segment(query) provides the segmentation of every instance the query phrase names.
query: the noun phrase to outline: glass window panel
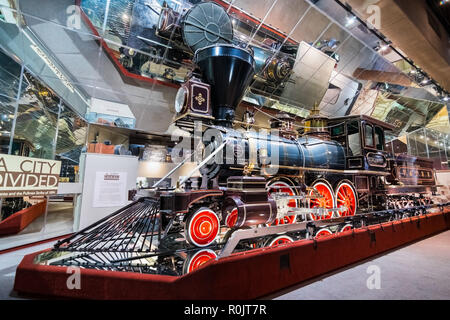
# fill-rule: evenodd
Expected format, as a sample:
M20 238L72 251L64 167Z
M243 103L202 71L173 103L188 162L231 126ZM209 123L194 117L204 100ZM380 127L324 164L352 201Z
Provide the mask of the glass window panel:
M0 84L0 153L22 156L29 156L34 147L30 141L21 134L17 134L18 130L16 122L15 134L12 140L12 149L9 148L11 140L11 133L14 123L19 117L15 118L14 115L17 105L16 97L10 97L18 94L19 86L21 75L21 66L13 60L8 57L4 52L0 52L0 67L1 79L5 81ZM0 222L10 223L11 228L15 228L13 215L20 215L25 214L23 210L32 206L36 205L32 211L38 216L25 227L17 226L17 230L8 230L2 229L2 237L0 237L0 250L31 242L36 233L41 232L44 227L45 217L45 205L41 202L45 199L41 197L16 197L12 198L2 198L0 201L1 205L0 214ZM20 97L24 97L28 86L24 81ZM44 92L40 86L37 92ZM30 238L24 236L29 234ZM26 118L22 116L22 121Z
M0 97L0 138L1 148L0 153L4 154L8 154L10 141L10 134L14 119L15 104L15 100L5 97Z
M270 12L266 18L264 22L265 24L280 30L286 34L289 34L309 7L309 4L304 1L282 1L278 0L276 4L272 8ZM264 17L270 8L270 7L266 8L261 8L261 11L265 9L266 10L263 15L257 17ZM264 31L265 27L261 27L260 30ZM252 3L247 1L250 5ZM254 10L250 10L254 13ZM269 4L272 5L273 2Z
M330 20L317 10L312 8L307 14L302 21L297 27L291 36L297 41L304 41L308 43L312 43L318 40L319 36L323 33L330 23Z
M55 152L55 159L60 160L62 163L60 176L62 182L74 182L78 181L79 161L82 150L85 146L87 129L87 123L62 102L60 116L58 122L58 134Z
M344 125L339 125L337 126L333 126L331 130L331 133L333 137L335 136L339 136L344 134Z
M8 154L9 149L11 130L13 125L17 94L19 89L21 66L0 49L0 153Z
M233 6L241 9L257 17L264 17L266 14L270 9L274 2L274 0L259 0L257 6L253 6L251 1L245 0L235 0L231 2Z
M374 146L373 135L373 129L372 125L366 124L365 127L365 145L368 146Z
M18 3L26 25L39 34L39 28L47 29L52 27L57 28L75 29L78 33L82 33L88 35L94 35L100 30L103 23L103 19L107 1L103 0L60 1L56 0L39 1L39 6L36 0L21 0L16 2ZM110 3L118 2L113 0ZM99 25L100 29L95 28ZM79 7L78 3L82 4ZM89 23L87 18L89 16Z
M24 91L20 97L14 139L30 146L29 156L38 158L53 159L53 146L55 137L58 113L59 109L59 99L52 90L45 86L35 77L25 70L23 83Z
M0 49L0 96L7 97L12 99L16 99L19 88L20 75L21 69L21 65L12 59L5 53Z
M356 121L352 121L347 124L348 144L349 157L350 156L356 156L361 155L361 144L359 128L359 123Z
M102 49L99 45L100 38L90 34L83 34L75 29L68 29L58 24L51 24L34 24L34 30L31 26L32 33L27 28L21 32L22 50L20 57L25 62L25 67L55 92L60 97L69 103L78 112L83 115L89 106L88 97L83 87L93 87L98 79L98 74L97 70L99 55ZM31 17L27 20L34 22L35 18Z
M383 150L384 142L384 131L383 129L379 127L375 127L375 146L377 149L378 150Z
M408 154L410 155L417 156L418 151L417 148L417 144L414 136L412 135L407 135L407 146Z
M428 157L427 145L426 140L425 129L421 130L419 130L414 136L416 141L417 149L417 156L424 157Z

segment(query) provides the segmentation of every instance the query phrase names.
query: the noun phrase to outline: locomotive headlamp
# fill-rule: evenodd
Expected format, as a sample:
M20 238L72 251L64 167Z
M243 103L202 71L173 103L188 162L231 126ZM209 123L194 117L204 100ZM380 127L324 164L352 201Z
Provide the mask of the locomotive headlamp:
M186 88L182 86L183 87L180 87L177 93L175 100L175 110L178 114L179 113L183 112L187 104L187 100L188 92Z

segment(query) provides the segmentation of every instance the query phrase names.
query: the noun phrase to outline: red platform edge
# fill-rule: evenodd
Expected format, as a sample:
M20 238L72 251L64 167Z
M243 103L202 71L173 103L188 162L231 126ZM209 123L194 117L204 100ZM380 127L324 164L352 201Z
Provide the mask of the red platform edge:
M19 211L13 214L4 220L0 222L0 235L4 235L17 234L25 228L32 222L37 218L45 213L46 207L46 200L38 203L34 205Z
M305 240L278 247L253 250L244 254L236 254L218 261L211 261L190 274L178 277L143 274L127 272L101 271L90 269L80 269L81 289L68 289L67 281L72 274L66 267L39 265L33 263L34 258L42 251L25 256L16 271L14 290L21 294L39 295L72 298L95 299L182 299L186 300L199 299L253 299L267 295L336 270L395 248L446 230L450 228L450 209L437 213L430 213L425 216L415 217L346 232L315 240Z

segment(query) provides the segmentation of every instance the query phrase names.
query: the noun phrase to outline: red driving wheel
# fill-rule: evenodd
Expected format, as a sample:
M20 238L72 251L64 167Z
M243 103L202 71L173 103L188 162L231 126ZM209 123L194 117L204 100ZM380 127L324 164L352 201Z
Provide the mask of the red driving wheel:
M192 244L199 247L204 247L210 245L215 239L219 233L220 228L220 224L218 216L209 208L201 208L188 218L185 227L185 232L187 240Z
M327 237L333 234L332 231L326 228L322 229L318 232L317 233L315 236L316 239Z
M353 228L354 227L350 224L348 224L343 227L342 228L340 231L340 232L344 232L351 231Z
M326 183L322 182L315 183L313 187L323 198L313 199L310 200L310 208L334 208L334 198L333 193L330 187ZM312 220L319 220L330 219L334 213L331 211L324 215L315 215L311 213ZM312 195L314 191L310 191L310 195Z
M236 208L234 208L227 216L225 220L225 224L230 228L234 227L236 224L238 217L238 209Z
M336 194L337 208L345 206L347 210L340 211L340 215L343 216L351 216L355 215L357 205L356 198L356 194L353 187L348 183L345 182L340 184L336 191Z
M269 192L268 190L269 195L276 192L289 194L290 195L295 195L295 193L291 186L285 182L281 181L277 181L269 185ZM277 219L271 224L269 224L269 226L273 225L288 224L292 224L296 222L296 215L291 215L293 216L286 216L282 218L284 219ZM289 208L290 207L295 208L297 207L297 201L294 199L290 199L288 203Z
M272 246L276 246L293 242L293 240L291 237L282 235L283 236L279 236L269 242L268 246L270 247Z

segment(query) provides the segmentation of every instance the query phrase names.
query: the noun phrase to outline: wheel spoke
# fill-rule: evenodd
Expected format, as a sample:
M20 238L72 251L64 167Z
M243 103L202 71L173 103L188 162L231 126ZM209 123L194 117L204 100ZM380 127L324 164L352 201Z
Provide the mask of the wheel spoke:
M347 215L354 215L356 210L356 196L353 188L346 184L342 184L337 190L337 200L340 205L344 205L348 208L344 211Z

